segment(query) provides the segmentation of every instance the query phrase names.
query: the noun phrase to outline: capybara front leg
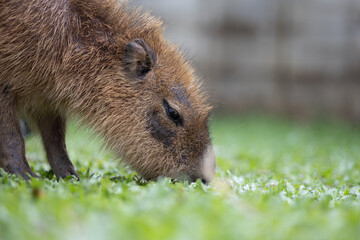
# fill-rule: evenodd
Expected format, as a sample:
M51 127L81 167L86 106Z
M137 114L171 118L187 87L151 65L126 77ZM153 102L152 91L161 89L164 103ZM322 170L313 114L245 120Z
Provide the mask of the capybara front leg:
M0 155L0 168L3 168L6 172L20 176L27 180L30 179L29 176L36 177L36 176L30 167L25 157L25 149L24 140L22 135L12 99L8 95L7 93L0 88Z
M57 178L64 178L70 175L75 175L79 180L79 176L69 158L67 153L65 141L66 123L64 118L57 114L49 114L38 119L38 126L41 134L47 157L49 163L51 167Z

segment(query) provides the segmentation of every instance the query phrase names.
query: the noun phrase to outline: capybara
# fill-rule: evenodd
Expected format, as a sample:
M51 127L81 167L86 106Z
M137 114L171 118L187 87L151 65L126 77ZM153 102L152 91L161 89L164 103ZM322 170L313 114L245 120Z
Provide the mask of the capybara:
M192 181L199 179L206 183L213 179L215 171L215 158L209 134L208 117L211 107L205 94L201 89L201 82L176 46L163 38L163 22L147 13L129 7L125 2L112 0L0 0L0 167L6 171L29 179L28 175L36 177L25 157L24 140L21 133L18 118L24 118L31 122L41 135L49 164L58 179L71 175L79 177L68 157L65 142L66 119L74 115L81 123L91 127L104 141L106 147L114 152L116 156L146 179L155 179L161 176Z

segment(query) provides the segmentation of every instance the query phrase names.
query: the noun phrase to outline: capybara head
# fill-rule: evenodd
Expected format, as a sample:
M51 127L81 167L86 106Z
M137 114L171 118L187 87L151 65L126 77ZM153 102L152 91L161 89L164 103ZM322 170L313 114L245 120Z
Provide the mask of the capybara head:
M136 98L131 112L132 126L128 136L131 143L122 152L129 163L146 178L155 178L159 176L165 176L193 181L199 178L204 182L208 182L212 180L215 170L215 157L213 152L209 135L208 120L210 106L206 104L206 99L200 91L200 82L194 74L192 69L177 50L168 43L163 42L161 47L154 45L153 47L147 44L146 40L140 38L129 41L124 47L124 66L128 83L132 85Z

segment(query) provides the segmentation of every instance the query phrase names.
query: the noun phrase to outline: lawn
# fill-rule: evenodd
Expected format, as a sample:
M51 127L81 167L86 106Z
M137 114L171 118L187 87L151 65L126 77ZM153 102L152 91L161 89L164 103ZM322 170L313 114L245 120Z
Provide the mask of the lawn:
M80 175L81 180L68 179L57 182L45 161L45 157L39 138L33 136L27 139L27 156L32 166L41 177L30 182L25 182L3 173L0 179L0 239L85 239L185 239L325 239L359 239L360 233L360 129L344 123L321 120L306 123L265 116L253 116L236 117L215 117L211 122L211 129L214 146L217 157L217 175L215 181L208 186L199 182L191 184L183 183L173 183L168 179L162 179L156 182L145 182L128 169L120 166L111 153L101 149L101 140L92 138L90 132L74 124L70 125L67 137L69 154Z

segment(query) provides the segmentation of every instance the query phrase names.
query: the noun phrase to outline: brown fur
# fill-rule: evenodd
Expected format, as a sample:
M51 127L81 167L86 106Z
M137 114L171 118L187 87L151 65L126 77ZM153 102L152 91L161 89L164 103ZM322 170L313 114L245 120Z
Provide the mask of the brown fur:
M71 115L78 116L82 122L90 125L104 138L106 145L135 170L149 180L160 176L177 177L184 172L192 178L202 178L200 171L202 156L207 146L211 146L208 130L207 120L210 107L206 102L206 97L200 92L200 83L191 67L184 59L175 46L163 39L163 24L157 18L129 9L124 2L93 0L86 1L76 0L0 0L0 96L0 111L2 116L11 115L11 117L0 117L0 137L19 131L14 114L24 115L37 123L44 142L48 160L57 177L64 177L69 174L77 175L67 155L64 139L65 131L65 119ZM163 99L179 112L183 119L183 126L176 126L165 113ZM0 166L12 173L18 172L6 168L4 159L10 157L7 153L9 139L0 143ZM151 70L141 77L136 78L134 70L143 55L145 67L151 65ZM27 164L24 153L18 153L20 157L15 157L12 165ZM135 52L127 63L126 46ZM17 144L23 152L23 141L16 133ZM25 172L34 173L27 167L20 170L22 176ZM146 53L153 52L154 56Z

